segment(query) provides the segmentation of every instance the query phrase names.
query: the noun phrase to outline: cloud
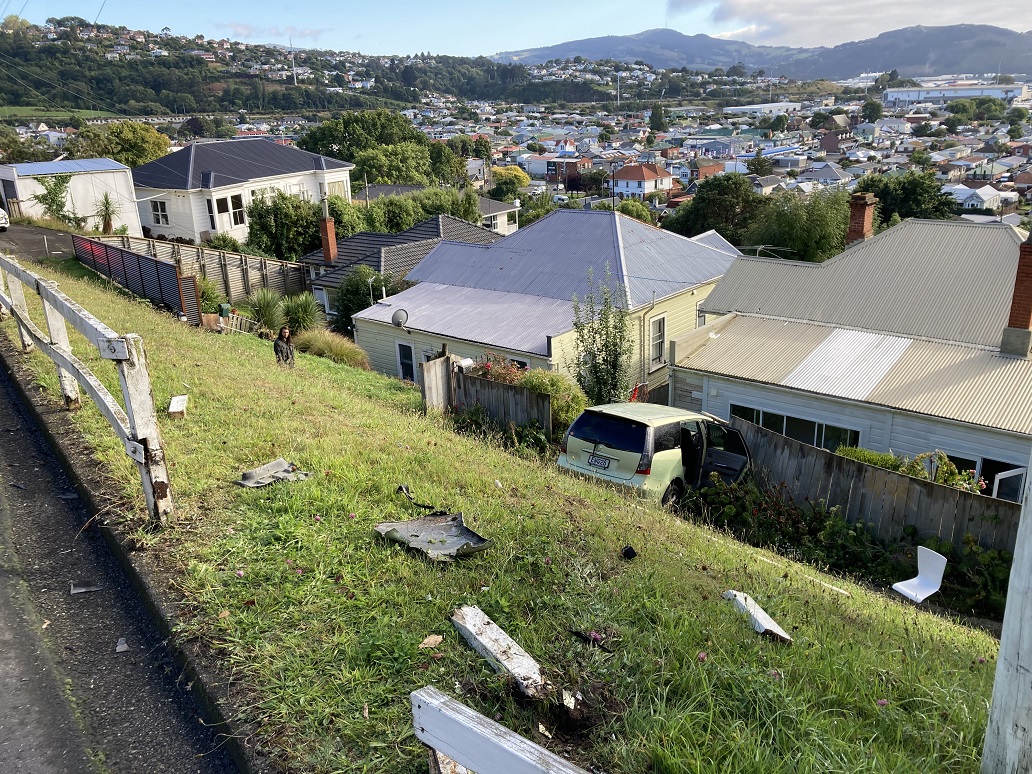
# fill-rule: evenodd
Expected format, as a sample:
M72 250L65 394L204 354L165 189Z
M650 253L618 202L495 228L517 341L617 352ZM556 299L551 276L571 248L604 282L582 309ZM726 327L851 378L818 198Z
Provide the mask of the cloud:
M723 39L738 40L744 40L750 38L754 39L764 32L765 28L755 24L732 30L713 34L712 37Z
M738 25L732 33L721 33L718 37L733 37L740 34L742 39L755 44L803 46L807 47L826 46L873 37L888 30L917 25L936 26L977 23L993 25L1018 30L1027 13L1026 3L1018 0L1001 0L978 8L977 17L973 17L970 3L959 0L939 0L931 14L927 5L916 3L901 3L896 0L869 0L849 4L843 3L832 6L824 0L783 0L775 4L766 0L667 0L667 10L672 17L693 12L708 11L707 18L720 27Z
M283 27L275 26L267 27L235 22L217 24L220 29L226 29L232 38L244 41L251 40L261 40L265 42L283 42L291 39L316 41L325 33L333 30L326 28L299 28L291 26Z

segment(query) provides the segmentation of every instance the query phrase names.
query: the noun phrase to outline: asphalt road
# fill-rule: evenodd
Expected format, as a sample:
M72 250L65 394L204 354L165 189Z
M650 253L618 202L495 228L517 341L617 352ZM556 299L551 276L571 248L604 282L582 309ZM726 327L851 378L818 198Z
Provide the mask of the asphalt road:
M91 772L193 772L218 773L238 771L214 729L205 724L190 689L137 594L101 536L89 508L66 475L13 386L13 376L0 361L0 772L36 774ZM0 250L29 259L36 251L42 235L15 226L0 236ZM73 587L95 589L72 594Z

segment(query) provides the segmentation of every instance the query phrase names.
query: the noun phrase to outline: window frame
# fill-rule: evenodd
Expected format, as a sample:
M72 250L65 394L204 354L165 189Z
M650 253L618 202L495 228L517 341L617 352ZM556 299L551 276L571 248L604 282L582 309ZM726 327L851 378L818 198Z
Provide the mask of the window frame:
M650 372L657 370L667 364L667 328L666 324L667 316L666 313L650 317L649 324L649 343L650 349L649 353L650 367ZM655 329L657 323L661 323L662 327L658 343ZM660 354L658 358L654 355L657 342L660 346Z
M168 212L168 202L165 200L156 199L151 201L151 205L152 225L161 226L172 226L171 218Z

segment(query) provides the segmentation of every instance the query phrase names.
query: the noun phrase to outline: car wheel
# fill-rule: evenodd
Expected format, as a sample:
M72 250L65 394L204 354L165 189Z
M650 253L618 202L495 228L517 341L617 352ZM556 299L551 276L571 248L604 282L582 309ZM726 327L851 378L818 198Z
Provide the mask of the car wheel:
M678 481L674 481L666 489L662 497L662 505L669 508L677 506L680 502L684 493L682 484Z

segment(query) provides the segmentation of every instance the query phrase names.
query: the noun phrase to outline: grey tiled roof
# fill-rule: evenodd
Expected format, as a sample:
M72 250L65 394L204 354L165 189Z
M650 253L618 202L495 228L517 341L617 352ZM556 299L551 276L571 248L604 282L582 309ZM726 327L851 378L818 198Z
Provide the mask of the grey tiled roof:
M135 186L169 190L189 190L213 188L282 175L325 169L352 169L352 164L276 143L263 138L209 142L193 142L180 150L138 167L132 171Z
M597 210L558 210L489 246L443 241L407 277L411 280L565 300L587 296L589 269L598 283L603 278L608 265L614 285L623 285L627 296L616 299L619 305L634 309L722 276L736 255L716 248L703 239L693 240L646 224L619 213Z

